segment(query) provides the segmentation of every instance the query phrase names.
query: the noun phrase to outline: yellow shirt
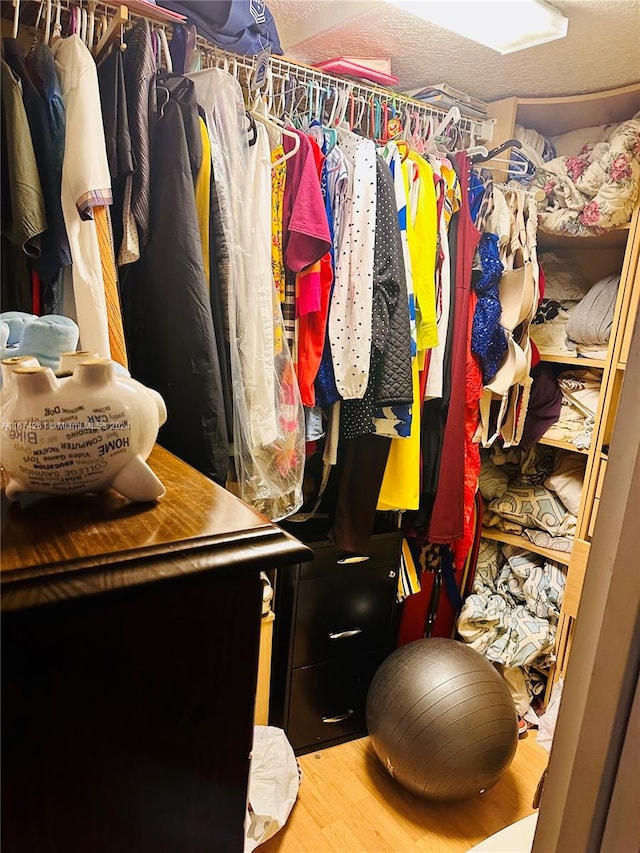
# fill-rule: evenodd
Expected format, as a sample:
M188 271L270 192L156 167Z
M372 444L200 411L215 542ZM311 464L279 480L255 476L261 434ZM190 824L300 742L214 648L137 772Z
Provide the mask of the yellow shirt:
M199 125L203 151L202 160L195 184L195 198L198 223L201 240L206 281L208 287L210 280L210 256L209 233L210 205L211 179L211 157L210 142L205 122L199 116Z
M423 157L410 150L403 164L403 173L410 203L408 209L407 235L413 275L413 284L416 303L417 344L418 352L432 348L438 345L435 277L438 231L436 194L432 168Z
M415 510L419 509L420 473L420 460L421 406L419 402L419 378L418 357L412 359L412 374L413 394L412 417L409 438L391 438L391 446L377 505L377 510Z

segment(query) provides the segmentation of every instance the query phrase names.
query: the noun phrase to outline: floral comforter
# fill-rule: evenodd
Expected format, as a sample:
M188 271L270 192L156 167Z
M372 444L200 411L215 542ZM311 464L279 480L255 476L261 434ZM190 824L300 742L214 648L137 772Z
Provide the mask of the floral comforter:
M529 188L538 202L539 224L541 230L583 236L601 233L629 222L640 187L640 118L633 118L615 127L607 141L585 145L577 155L559 157L547 162L537 170Z

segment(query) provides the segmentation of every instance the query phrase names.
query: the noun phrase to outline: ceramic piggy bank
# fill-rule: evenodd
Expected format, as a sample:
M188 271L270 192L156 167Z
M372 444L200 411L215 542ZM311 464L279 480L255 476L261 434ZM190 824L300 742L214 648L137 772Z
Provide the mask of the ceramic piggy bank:
M38 492L54 494L74 494L100 491L111 487L133 501L153 501L165 494L164 486L145 461L152 449L160 426L166 421L166 408L159 394L127 376L116 372L114 363L109 359L89 358L80 361L69 378L57 378L50 368L40 366L35 359L17 359L3 362L1 453L2 465L9 477L5 495L12 501L22 492Z

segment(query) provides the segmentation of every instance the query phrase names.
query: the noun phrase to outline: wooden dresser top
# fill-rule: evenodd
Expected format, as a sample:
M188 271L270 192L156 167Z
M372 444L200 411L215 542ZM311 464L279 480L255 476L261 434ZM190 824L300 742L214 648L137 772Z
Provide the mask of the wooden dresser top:
M112 490L100 494L65 497L34 495L24 495L13 505L2 495L1 519L2 529L0 574L2 581L2 609L7 610L75 597L185 574L235 565L268 568L291 563L308 557L309 550L265 517L161 447L156 445L148 461L168 492L159 502L151 504L133 503Z

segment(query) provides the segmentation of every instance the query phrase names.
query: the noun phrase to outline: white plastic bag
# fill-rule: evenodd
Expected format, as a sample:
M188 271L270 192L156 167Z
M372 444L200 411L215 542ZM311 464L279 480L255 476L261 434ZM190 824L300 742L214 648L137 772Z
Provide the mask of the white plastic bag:
M251 853L256 847L275 835L285 824L297 797L299 786L299 771L294 752L283 730L272 726L255 726L249 783L248 805L245 823L245 836L244 853Z
M559 679L552 689L550 700L546 711L539 719L539 728L536 742L550 752L562 694L563 683L563 679Z

